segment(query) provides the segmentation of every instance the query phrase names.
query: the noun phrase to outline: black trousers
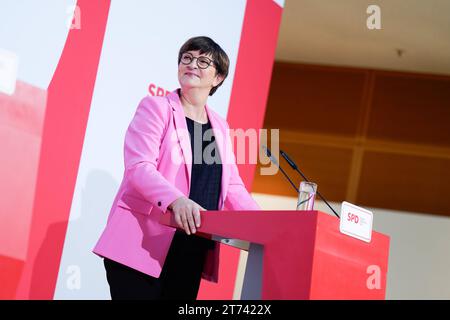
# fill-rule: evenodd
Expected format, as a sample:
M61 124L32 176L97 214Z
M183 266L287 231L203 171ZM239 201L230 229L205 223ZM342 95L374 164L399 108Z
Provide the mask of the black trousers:
M188 235L183 231L177 230L175 234L167 255L160 277L156 278L140 272L136 270L106 258L103 259L112 300L155 300L172 299L195 300L198 292L207 251L214 247L214 242L194 235Z

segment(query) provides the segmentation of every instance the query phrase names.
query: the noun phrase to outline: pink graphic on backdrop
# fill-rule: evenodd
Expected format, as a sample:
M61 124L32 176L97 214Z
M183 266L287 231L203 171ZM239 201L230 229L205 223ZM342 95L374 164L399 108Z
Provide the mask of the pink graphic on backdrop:
M0 155L0 175L1 179L0 186L0 238L0 299L9 299L14 298L18 283L27 258L28 240L31 227L35 187L37 179L43 123L46 106L47 92L43 90L19 81L17 81L15 92L10 96L0 92L0 138L2 151Z
M17 202L24 201L26 208L12 209L4 214L14 216L10 233L15 233L19 225L21 232L21 244L20 257L8 256L0 256L2 265L8 271L0 273L1 283L7 282L7 289L0 289L3 298L33 299L52 299L54 293L78 168L99 60L110 3L110 0L78 0L78 6L83 14L82 29L71 29L57 68L47 91L47 99L45 107L45 94L35 89L37 98L27 106L30 110L41 111L45 110L45 119L39 118L40 114L32 114L35 118L40 120L35 123L28 123L18 117L5 119L9 122L1 125L12 127L21 125L24 132L36 126L40 129L34 132L34 141L25 142L26 137L18 132L8 131L19 144L23 143L28 147L18 150L9 149L16 159L27 159L27 165L23 174L18 169L12 180L16 179L25 173L27 187L20 190L5 188L5 180L2 180L4 190L3 197L13 199L20 197ZM12 102L4 106L13 108L20 106L20 99L29 99L32 88L24 84L19 84L16 95L12 96ZM8 238L8 234L1 234L2 238Z

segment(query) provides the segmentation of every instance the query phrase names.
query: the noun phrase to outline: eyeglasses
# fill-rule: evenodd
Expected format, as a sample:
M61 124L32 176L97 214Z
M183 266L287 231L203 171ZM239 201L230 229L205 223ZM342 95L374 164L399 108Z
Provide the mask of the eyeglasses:
M188 53L184 53L181 58L181 63L185 65L189 65L194 59L197 59L197 66L201 69L205 69L209 67L210 65L214 66L213 62L214 61L205 56L194 57L192 54Z

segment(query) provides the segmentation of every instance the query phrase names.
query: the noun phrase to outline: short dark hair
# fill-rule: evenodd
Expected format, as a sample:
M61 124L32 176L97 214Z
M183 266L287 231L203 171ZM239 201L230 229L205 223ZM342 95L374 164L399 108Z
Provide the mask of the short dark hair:
M178 60L178 64L180 64L181 58L184 53L190 51L200 51L200 54L210 54L214 62L214 65L216 69L216 74L223 76L223 80L216 86L211 89L209 94L211 97L220 86L221 86L228 74L229 68L229 59L227 55L223 49L215 42L211 38L204 36L199 36L191 38L185 42L182 46L179 51Z

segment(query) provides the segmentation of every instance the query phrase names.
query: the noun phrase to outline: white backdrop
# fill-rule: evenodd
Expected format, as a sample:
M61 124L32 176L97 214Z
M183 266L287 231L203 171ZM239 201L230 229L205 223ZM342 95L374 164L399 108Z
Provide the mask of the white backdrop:
M55 71L65 43L69 30L67 26L67 22L70 18L71 14L66 10L75 4L76 0L41 0L37 1L23 0L0 0L0 48L13 53L18 57L19 64L18 69L18 79L42 89L47 89Z

